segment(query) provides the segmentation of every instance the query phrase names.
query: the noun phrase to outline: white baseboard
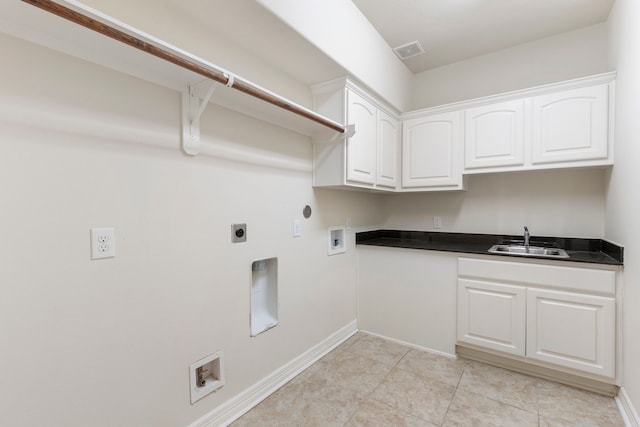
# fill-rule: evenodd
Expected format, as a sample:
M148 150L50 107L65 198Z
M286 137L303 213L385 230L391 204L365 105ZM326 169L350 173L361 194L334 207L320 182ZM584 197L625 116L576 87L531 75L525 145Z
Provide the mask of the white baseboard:
M360 329L360 332L373 336L380 338L419 350L431 353L450 358L457 358L456 354L447 353L442 351L428 348L424 347L400 340L392 338L379 334L362 329Z
M230 424L270 395L305 369L317 361L357 332L357 322L353 321L315 346L244 391L235 397L224 403L191 424L189 427L211 427L226 426Z
M640 418L638 414L628 396L624 387L621 387L618 394L616 398L616 402L627 427L640 427Z

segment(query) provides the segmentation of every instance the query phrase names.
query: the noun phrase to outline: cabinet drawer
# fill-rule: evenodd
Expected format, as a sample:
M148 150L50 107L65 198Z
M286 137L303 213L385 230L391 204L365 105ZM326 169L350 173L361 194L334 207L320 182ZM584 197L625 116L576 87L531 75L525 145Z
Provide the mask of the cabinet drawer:
M531 285L607 295L615 296L615 272L613 271L540 264L534 264L523 262L512 262L465 258L460 258L458 264L458 275L470 278L477 278L500 282L517 283L524 283Z

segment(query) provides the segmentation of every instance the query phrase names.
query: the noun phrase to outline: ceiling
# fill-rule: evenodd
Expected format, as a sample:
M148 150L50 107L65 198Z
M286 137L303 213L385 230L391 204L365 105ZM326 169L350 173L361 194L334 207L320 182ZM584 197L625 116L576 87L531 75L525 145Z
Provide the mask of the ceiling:
M557 34L605 21L615 0L351 0L387 42L391 48L418 40L426 50L425 54L404 60L405 65L415 73ZM312 84L342 76L347 71L260 5L256 0L137 0L133 2L110 2L106 0L81 0L86 4L126 22L138 15L143 16L146 10L164 9L166 15L194 23L194 31L215 33L231 41L248 55L257 56L283 70L304 84ZM209 58L206 53L200 53L220 66L231 69L242 68L244 77L260 82L260 68L252 74L252 67L236 63L228 63L232 58L213 56ZM130 15L122 14L117 6L125 3ZM6 7L14 3L8 2L2 7L4 16ZM171 26L171 22L163 22L157 25ZM160 37L154 30L141 27Z
M606 20L614 0L352 0L392 48L416 41L420 42L427 53L404 60L408 68L415 73L542 38L602 22Z

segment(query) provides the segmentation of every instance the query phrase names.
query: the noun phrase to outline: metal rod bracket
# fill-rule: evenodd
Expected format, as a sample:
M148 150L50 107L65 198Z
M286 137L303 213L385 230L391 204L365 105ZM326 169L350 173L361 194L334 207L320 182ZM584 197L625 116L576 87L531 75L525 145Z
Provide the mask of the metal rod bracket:
M346 139L350 138L354 135L356 131L355 128L355 124L349 124L345 126L345 128L344 132L336 132L330 140L333 141L340 139Z
M206 81L198 84L188 86L187 91L182 93L182 148L185 153L191 155L197 155L200 151L200 119L216 88L216 84L212 81ZM204 84L208 84L209 86L205 95L201 100L198 94Z

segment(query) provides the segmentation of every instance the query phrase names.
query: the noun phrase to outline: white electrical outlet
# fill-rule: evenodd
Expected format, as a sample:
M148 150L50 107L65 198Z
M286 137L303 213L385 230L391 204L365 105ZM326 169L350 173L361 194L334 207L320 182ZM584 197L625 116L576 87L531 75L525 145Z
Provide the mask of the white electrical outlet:
M293 237L300 237L302 234L302 225L300 220L299 219L295 219L294 221L293 219Z
M114 228L91 228L91 258L94 259L109 258L115 256L115 233Z
M433 228L436 229L441 229L442 227L442 218L439 216L434 216L433 219Z

